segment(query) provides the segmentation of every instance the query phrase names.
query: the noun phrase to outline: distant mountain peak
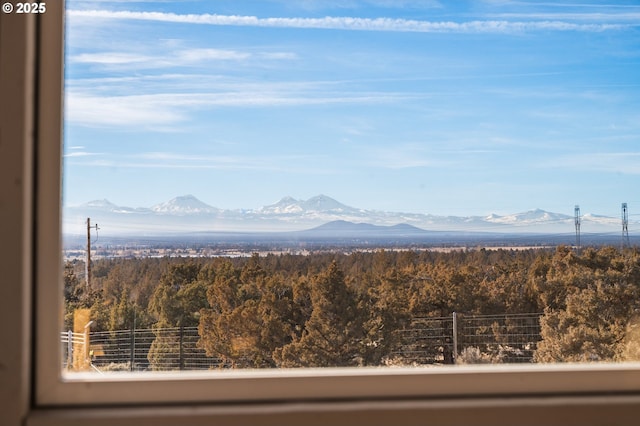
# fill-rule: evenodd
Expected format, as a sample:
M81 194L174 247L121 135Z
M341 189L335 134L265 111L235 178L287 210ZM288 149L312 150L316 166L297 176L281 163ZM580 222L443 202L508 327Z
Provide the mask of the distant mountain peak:
M570 214L554 213L538 208L514 214L491 214L487 216L440 216L361 209L348 206L324 194L317 195L306 200L302 200L287 196L275 203L257 209L243 210L222 210L209 205L188 193L149 208L138 207L134 208L119 206L105 199L97 199L84 204L64 207L64 226L76 233L87 232L83 227L89 217L113 228L120 227L125 232L161 232L157 230L177 230L206 231L212 228L219 230L308 230L315 226L326 225L312 232L346 233L361 236L367 233L399 236L422 232L457 231L474 232L571 234L574 229L574 216ZM604 233L618 231L620 219L586 213L582 216L584 233Z
M274 203L278 205L281 204L289 204L298 202L298 200L290 196L286 196L282 198L276 203Z
M320 201L325 200L329 201L336 202L336 200L324 194L320 194L313 197L306 201L314 201L318 200Z
M317 230L324 231L328 230L335 231L349 230L360 229L358 230L367 229L374 229L378 227L372 224L364 223L356 223L344 220L335 220L323 224L316 227L311 230Z
M117 206L108 200L106 199L102 199L98 200L93 200L88 202L83 205L83 207L98 208L116 208Z
M309 199L302 203L302 207L306 210L311 211L317 211L321 212L326 211L343 211L356 210L345 205L330 197L323 194L320 194Z
M427 232L423 229L404 223L392 225L378 225L367 223L356 223L344 220L335 220L321 225L306 231L306 233L333 235L367 235L376 236L385 235L392 236L423 234Z
M192 195L191 194L176 197L166 202L158 204L152 207L151 210L157 213L172 214L200 214L215 213L220 210L207 204Z
M80 207L92 209L107 210L111 211L119 209L119 207L110 201L105 198L101 200L94 200L84 204Z
M192 201L201 202L201 201L191 194L185 194L187 195L178 196L171 200L183 201L187 201L191 202Z
M486 221L493 223L497 223L515 225L530 225L538 223L560 223L572 219L572 216L564 214L549 212L539 208L515 214L501 216L497 215L491 215L485 218Z
M351 208L324 194L322 194L312 197L307 200L298 200L289 196L283 198L276 203L258 209L260 213L275 214L299 214L325 212L334 212L339 213L357 211L357 209Z
M257 210L261 213L276 214L292 214L299 213L303 210L300 205L300 201L290 196L285 196L277 202L273 204L261 207Z

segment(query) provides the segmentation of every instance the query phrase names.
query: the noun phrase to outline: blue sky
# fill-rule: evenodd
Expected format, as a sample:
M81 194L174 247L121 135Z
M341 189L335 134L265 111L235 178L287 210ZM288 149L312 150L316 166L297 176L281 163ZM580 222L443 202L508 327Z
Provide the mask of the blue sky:
M104 198L123 206L146 207L189 193L218 208L256 208L289 196L303 200L322 193L351 206L369 209L459 216L514 213L538 208L572 215L575 203L585 212L619 216L621 202L627 202L632 216L640 207L640 6L637 2L575 2L388 0L122 1L68 0L67 21L66 96L64 200L68 206Z

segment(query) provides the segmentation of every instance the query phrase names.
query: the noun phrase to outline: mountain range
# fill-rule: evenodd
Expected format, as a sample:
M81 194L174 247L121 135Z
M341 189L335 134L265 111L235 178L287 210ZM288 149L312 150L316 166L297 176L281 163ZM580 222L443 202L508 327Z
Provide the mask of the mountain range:
M492 233L570 234L575 233L575 216L536 209L509 215L467 216L439 216L428 214L393 212L361 209L349 206L325 195L319 195L306 200L285 197L273 204L250 210L233 210L216 208L201 201L192 195L184 195L150 207L125 207L116 205L106 200L96 200L81 205L65 207L63 211L63 229L65 234L80 235L86 231L86 218L90 216L92 223L100 224L101 232L113 235L158 235L170 233L203 232L280 232L305 231L324 226L323 232L340 233L346 223L351 223L350 232L360 229L365 233L374 229L366 226L392 227L396 230L431 231ZM583 233L621 233L621 219L590 214L581 216L581 228Z

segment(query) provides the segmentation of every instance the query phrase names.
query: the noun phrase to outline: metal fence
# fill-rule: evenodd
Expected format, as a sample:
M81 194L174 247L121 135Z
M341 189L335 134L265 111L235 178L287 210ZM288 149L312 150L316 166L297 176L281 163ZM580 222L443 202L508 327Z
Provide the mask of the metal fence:
M456 333L458 361L463 362L506 362L513 363L532 362L534 353L541 338L540 331L540 319L543 314L511 314L505 315L471 316L457 315L457 324ZM482 356L480 360L475 357L478 352Z
M540 340L540 314L473 315L453 314L447 317L415 317L409 327L399 331L400 343L398 350L391 354L392 362L404 365L468 363L515 363L532 362L537 345ZM197 344L200 338L197 327L181 327L175 328L122 330L107 332L88 332L89 342L88 352L85 343L85 335L68 332L60 333L63 346L63 358L66 368L74 358L72 351L81 351L89 357L90 365L102 371L189 370L215 369L226 367L221 359L208 356Z
M121 330L109 332L93 332L90 336L90 353L92 364L102 370L127 370L131 371L152 370L198 370L222 367L222 361L218 358L207 356L204 350L197 347L197 343L200 338L197 327L178 327L176 328Z
M419 364L452 363L454 358L454 354L453 350L454 346L453 338L454 334L453 317L419 317L413 319L409 327L399 331L401 344L399 350L392 353L394 363L405 364Z
M419 364L485 363L517 363L532 362L537 343L541 340L540 331L540 314L468 315L454 313L447 317L415 317L408 328L400 331L402 343L399 350L393 353L394 358L398 363Z
M63 369L70 369L74 363L73 354L74 356L74 348L79 348L75 351L85 352L86 335L83 333L75 333L69 330L69 331L60 333L60 338L62 345L62 351ZM82 354L76 354L76 356L82 356Z

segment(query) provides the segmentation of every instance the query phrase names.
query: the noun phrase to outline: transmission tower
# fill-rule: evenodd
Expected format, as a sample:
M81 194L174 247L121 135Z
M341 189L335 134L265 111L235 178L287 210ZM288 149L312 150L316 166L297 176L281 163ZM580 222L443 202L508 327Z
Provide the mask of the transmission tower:
M622 203L621 209L622 223L622 240L621 244L622 248L627 247L631 244L629 244L628 223L628 208L627 203Z
M579 205L575 205L575 210L574 208L575 216L575 221L576 243L576 247L578 252L579 252L581 247L580 236L581 216L580 209Z

